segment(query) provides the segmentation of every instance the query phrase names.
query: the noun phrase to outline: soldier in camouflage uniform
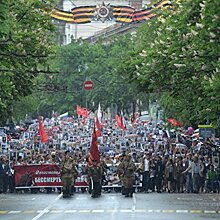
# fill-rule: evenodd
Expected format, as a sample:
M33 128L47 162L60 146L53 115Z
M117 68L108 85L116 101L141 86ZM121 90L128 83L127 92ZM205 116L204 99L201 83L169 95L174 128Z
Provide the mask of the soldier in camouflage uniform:
M135 181L135 172L136 168L134 162L132 160L131 155L127 154L124 159L122 163L121 164L121 170L123 170L123 174L121 176L123 182L125 197L132 197L133 195L133 185Z
M122 184L121 191L122 195L125 195L124 189L123 178L123 172L124 174L123 169L123 165L124 167L123 163L123 159L124 159L123 155L120 155L119 157L119 161L120 161L118 166L117 169L116 174L118 175L119 179L120 180Z
M63 186L63 198L67 198L71 196L72 194L72 187L75 181L76 175L77 177L77 172L74 161L72 157L66 153L62 161L61 162L61 178Z
M101 188L102 174L102 170L101 166L98 165L96 160L93 160L93 165L90 167L88 167L88 175L91 180L92 190L92 197L94 198L98 198L101 194Z

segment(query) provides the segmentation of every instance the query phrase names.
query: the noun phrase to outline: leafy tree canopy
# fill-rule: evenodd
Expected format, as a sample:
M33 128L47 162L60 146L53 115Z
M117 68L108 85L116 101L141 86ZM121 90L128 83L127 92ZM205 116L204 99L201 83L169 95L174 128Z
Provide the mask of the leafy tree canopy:
M33 79L39 71L39 68L44 68L49 56L53 49L53 36L54 26L49 16L45 11L51 10L53 1L51 0L46 2L39 0L1 0L0 3L0 79L0 121L4 122L12 113L12 106L14 101L18 100L22 97L30 94L33 86Z

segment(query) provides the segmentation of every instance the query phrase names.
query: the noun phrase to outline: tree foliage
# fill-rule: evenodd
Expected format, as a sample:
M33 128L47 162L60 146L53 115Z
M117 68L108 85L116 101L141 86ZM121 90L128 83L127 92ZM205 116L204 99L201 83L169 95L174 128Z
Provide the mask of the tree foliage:
M81 104L84 108L87 100L88 107L92 110L96 110L99 101L105 109L115 102L121 109L129 110L132 104L134 110L138 100L145 104L145 110L148 105L148 98L157 99L160 95L160 105L165 111L166 117L174 117L181 121L185 125L195 125L203 123L211 123L219 127L220 123L219 114L220 102L219 43L219 0L179 0L177 1L172 1L173 7L168 10L154 10L158 15L157 19L153 19L141 25L135 36L128 35L115 37L104 43L101 41L94 45L89 44L80 40L63 47L59 48L57 58L53 64L53 67L59 70L60 74L49 77L46 76L39 80L39 84L45 84L53 93L52 95L43 95L41 98L41 104L38 110L43 112L55 110L62 112L72 110L73 113L77 104ZM87 79L91 79L94 83L94 90L87 92L83 90L83 82Z
M141 46L127 61L133 60L132 64L128 66L125 61L124 66L124 76L129 72L133 73L133 79L138 82L143 90L149 93L154 92L162 94L161 104L166 108L167 117L176 117L186 124L212 123L219 126L219 110L220 106L219 79L219 37L219 13L218 11L219 1L203 0L186 1L178 1L179 3L175 4L173 10L167 11L163 11L159 16L157 20L153 20L143 25L137 34L137 41Z
M87 107L91 110L96 111L99 101L104 109L110 107L112 103L117 104L119 109L124 109L128 112L131 108L132 102L135 106L138 96L136 90L136 86L130 84L130 81L125 80L126 78L118 73L117 68L125 57L128 51L132 50L134 46L134 43L131 38L130 34L125 36L116 37L110 40L107 44L103 44L101 41L94 45L80 41L75 41L70 44L60 48L57 53L57 58L54 65L55 68L59 69L60 73L55 76L51 79L46 79L46 84L51 85L53 89L57 89L56 95L50 96L49 101L50 104L55 103L53 107L60 112L69 111L70 113L74 113L77 104ZM85 91L83 88L84 81L89 79L94 82L94 88L90 91Z
M40 0L19 0L15 1L11 0L0 1L0 79L0 121L4 122L12 113L13 107L12 109L13 102L24 96L30 94L33 86L33 79L37 74L39 69L44 67L52 51L54 26L49 16L46 11L51 9L50 2L51 4L53 0L45 2Z

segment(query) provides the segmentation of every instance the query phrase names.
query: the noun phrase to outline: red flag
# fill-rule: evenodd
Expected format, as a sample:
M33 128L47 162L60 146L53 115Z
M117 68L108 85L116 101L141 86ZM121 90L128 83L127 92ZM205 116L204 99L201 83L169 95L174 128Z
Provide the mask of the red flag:
M98 117L96 117L96 123L95 121L96 125L96 136L99 137L101 136L101 125L98 119Z
M84 118L88 118L88 110L87 109L83 109L84 111L83 110L82 115Z
M177 127L177 126L181 126L182 124L174 118L171 118L167 119L167 121L168 122L174 126Z
M125 119L121 117L117 114L116 115L116 120L119 127L120 128L123 130L126 130L125 126L123 122L124 120L125 122Z
M100 151L99 153L97 138L96 134L95 125L94 128L92 137L92 141L89 155L88 164L90 166L92 166L93 162L93 160L96 160L97 163L100 163Z
M39 133L41 138L41 142L43 143L47 143L49 139L47 133L45 132L43 124L42 119L40 116L38 120L39 122Z
M134 125L136 122L138 118L138 115L140 114L136 113L135 112L134 117L132 124L132 127L134 127Z
M82 109L78 104L77 107L77 115L81 115Z
M122 122L120 117L117 113L116 115L116 121L119 128L121 128L122 124Z
M77 105L77 115L81 115L85 118L88 118L88 110L80 107L81 106Z

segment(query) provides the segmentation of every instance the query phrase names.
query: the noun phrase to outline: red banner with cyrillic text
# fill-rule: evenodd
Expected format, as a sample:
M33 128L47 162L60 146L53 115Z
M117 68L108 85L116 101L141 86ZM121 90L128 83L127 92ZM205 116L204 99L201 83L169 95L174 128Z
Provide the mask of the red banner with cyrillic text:
M62 185L60 170L59 166L54 164L44 164L42 165L20 165L14 166L15 176L15 186L18 187L61 187ZM77 178L77 179L74 185L79 187L82 186L88 186L86 180L81 181L82 178Z

